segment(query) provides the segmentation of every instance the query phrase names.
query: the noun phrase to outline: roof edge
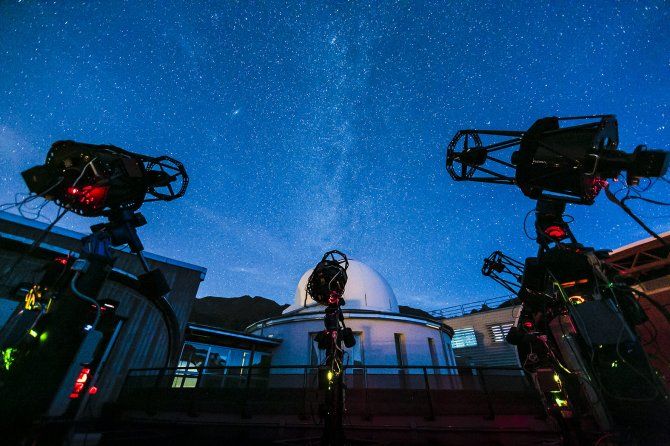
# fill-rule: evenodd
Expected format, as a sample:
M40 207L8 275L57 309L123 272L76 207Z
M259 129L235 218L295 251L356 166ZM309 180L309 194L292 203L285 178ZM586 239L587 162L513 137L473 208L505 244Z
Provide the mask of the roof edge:
M143 251L143 255L148 259L175 266L196 271L201 273L203 279L207 272L207 268L167 257L147 251ZM0 220L4 220L8 222L39 230L45 230L49 225L45 223L28 219L24 217L5 211L0 211ZM51 229L50 233L78 240L87 235L83 233L56 226ZM123 252L130 252L128 251L115 248L115 250Z

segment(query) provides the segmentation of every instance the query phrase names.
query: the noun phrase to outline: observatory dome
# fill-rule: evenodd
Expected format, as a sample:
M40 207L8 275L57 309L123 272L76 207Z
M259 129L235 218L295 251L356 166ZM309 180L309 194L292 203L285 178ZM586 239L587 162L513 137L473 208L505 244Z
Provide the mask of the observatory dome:
M392 289L385 279L376 271L362 262L350 259L347 272L348 279L343 297L346 303L343 309L355 309L381 311L398 313L399 309L396 297ZM306 293L306 285L312 269L303 274L296 289L294 303L283 312L286 313L306 307L311 307L318 304Z

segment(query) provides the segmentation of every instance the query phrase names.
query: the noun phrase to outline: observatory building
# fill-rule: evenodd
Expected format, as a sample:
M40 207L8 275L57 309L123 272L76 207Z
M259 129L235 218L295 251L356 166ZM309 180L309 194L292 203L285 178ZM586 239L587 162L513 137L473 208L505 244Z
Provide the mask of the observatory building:
M342 309L346 326L352 329L357 345L344 349L345 427L359 438L381 443L398 445L447 444L453 445L480 444L523 445L539 444L543 439L556 437L538 397L518 366L491 366L479 360L479 341L483 341L483 325L492 323L490 319L479 320L476 313L456 326L460 330L455 336L449 320L441 312L433 317L402 313L392 288L378 272L361 262L350 259ZM321 438L324 426L318 419L324 413L326 397L320 377L326 351L318 349L315 336L324 330L325 307L316 303L306 291L310 269L298 281L293 303L280 314L251 324L243 333L194 323L187 324L179 368L132 369L126 377L123 391L117 402L119 410L134 423L133 428L149 431L157 426L170 430L169 436L185 443L198 439L204 444L217 444L235 439L238 444L265 444L281 439ZM513 309L506 308L496 314L495 324L507 323ZM115 444L113 433L105 438ZM454 346L462 358L454 358Z
M387 281L376 271L362 262L350 260L347 272L348 280L343 297L346 303L342 308L347 327L351 328L356 339L356 346L346 350L345 363L354 373L357 366L371 365L380 366L452 366L457 365L451 347L452 328L436 320L412 315L400 314L396 296ZM298 283L293 304L284 310L282 315L256 322L247 328L247 334L281 341L272 352L272 364L287 365L320 365L324 359L324 351L318 349L314 339L315 335L324 330L324 307L318 304L307 294L306 285L312 269L304 273Z

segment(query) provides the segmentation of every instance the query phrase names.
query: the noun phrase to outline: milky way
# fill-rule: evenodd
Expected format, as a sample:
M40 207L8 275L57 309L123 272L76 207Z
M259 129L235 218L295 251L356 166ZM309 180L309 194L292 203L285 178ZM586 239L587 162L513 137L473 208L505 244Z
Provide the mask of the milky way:
M401 303L432 309L505 294L504 290L480 275L481 259L498 248L520 259L532 254L536 246L522 234L523 218L534 204L513 187L451 182L444 168L445 145L459 128L479 127L525 129L542 116L614 113L619 117L621 149L630 150L640 143L659 148L670 148L670 8L667 2L535 2L488 2L367 2L146 2L3 1L0 5L0 201L14 201L14 192L26 192L19 171L42 161L51 142L61 139L114 144L134 151L175 156L186 164L192 179L188 194L177 202L148 204L142 209L150 223L140 231L148 250L209 268L199 295L261 295L289 303L301 273L315 263L326 249L338 248L376 268L389 280ZM577 237L586 244L610 249L646 236L643 231L601 196L593 207L569 207ZM670 229L670 209L634 202L635 209L657 232ZM670 196L669 184L659 181L646 194L660 200ZM63 225L83 232L93 222L68 215Z

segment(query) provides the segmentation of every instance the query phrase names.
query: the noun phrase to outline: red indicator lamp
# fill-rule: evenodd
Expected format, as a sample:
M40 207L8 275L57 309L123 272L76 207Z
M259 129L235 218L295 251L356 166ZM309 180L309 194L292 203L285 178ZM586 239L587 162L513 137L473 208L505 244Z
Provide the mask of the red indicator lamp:
M64 266L67 265L68 261L68 257L57 257L53 260L56 262Z
M562 240L566 238L567 238L567 234L565 230L561 227L556 225L551 225L544 229L544 233L551 238L555 240Z
M81 187L71 187L67 188L67 193L71 198L74 201L85 207L88 207L92 209L98 209L103 207L109 190L109 186L104 186L89 185Z
M84 390L87 381L88 381L91 370L90 368L85 367L81 369L81 370L74 384L72 393L69 396L70 399L76 399L80 397Z

